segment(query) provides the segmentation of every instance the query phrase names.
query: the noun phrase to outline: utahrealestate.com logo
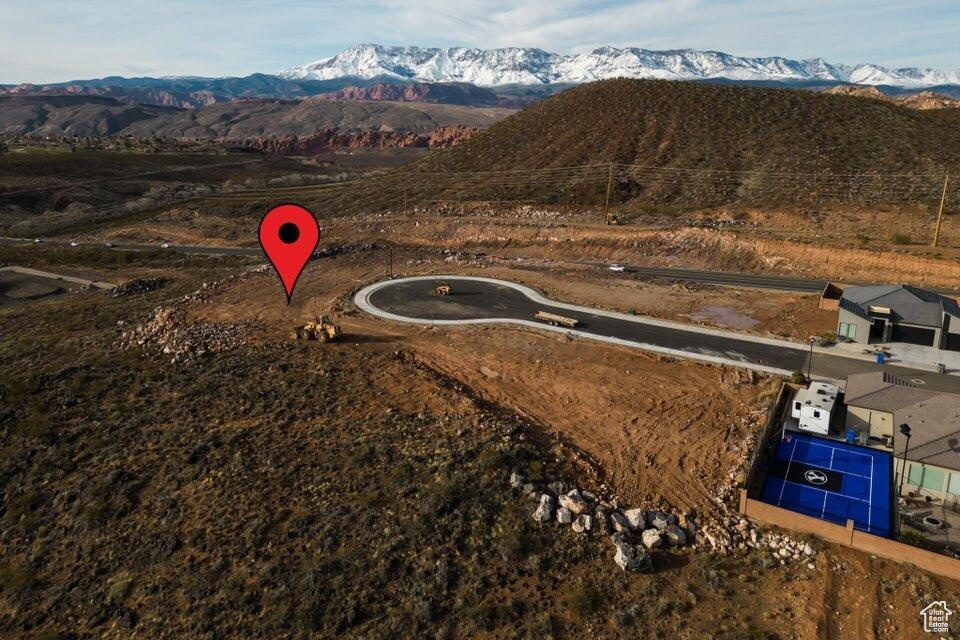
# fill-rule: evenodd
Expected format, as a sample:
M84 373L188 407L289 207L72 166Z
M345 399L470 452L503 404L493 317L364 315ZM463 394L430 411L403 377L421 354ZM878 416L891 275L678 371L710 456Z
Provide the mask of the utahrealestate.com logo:
M949 618L953 613L946 605L946 601L933 601L919 612L923 620L924 631L932 633L949 633L949 626L948 622Z

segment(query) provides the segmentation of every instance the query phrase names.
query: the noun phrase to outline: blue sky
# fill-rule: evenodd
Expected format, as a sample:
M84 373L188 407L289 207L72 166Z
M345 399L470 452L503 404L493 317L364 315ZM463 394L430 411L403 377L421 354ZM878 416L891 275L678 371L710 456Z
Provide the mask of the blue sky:
M48 82L113 75L246 75L253 72L271 72L331 55L353 44L372 42L397 45L498 47L533 46L564 53L586 50L599 45L712 49L740 55L780 55L793 58L820 57L839 63L872 62L889 66L925 66L960 69L960 3L955 0L866 1L844 0L655 0L633 1L526 0L475 2L428 0L331 1L285 0L86 0L3 0L0 18L0 83Z

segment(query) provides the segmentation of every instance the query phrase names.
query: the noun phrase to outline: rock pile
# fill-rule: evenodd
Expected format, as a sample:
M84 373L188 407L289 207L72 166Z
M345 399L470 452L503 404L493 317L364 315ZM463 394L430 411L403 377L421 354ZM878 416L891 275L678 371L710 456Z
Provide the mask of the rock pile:
M707 548L709 552L724 554L768 549L779 564L784 565L790 562L804 562L812 563L818 552L810 543L796 540L787 535L773 532L761 532L745 517L735 515L726 517L721 523L707 526L703 531L700 545Z
M544 487L527 481L521 473L513 472L509 479L510 485L523 493L537 505L532 514L533 519L540 523L556 522L570 527L576 533L584 535L608 535L615 548L614 560L623 571L650 571L653 567L652 550L691 547L718 554L746 553L751 550L768 550L770 567L794 562L806 562L808 569L813 569L817 551L812 544L775 532L761 532L747 519L738 515L721 515L701 526L692 513L676 514L661 510L648 510L640 508L621 508L618 500L605 501L588 491L568 486L561 482L551 482Z
M172 363L183 363L213 353L231 350L244 344L243 337L248 328L246 323L190 323L187 318L187 310L191 304L205 302L218 290L249 274L262 272L270 267L265 265L240 274L235 274L214 283L204 283L201 288L178 299L171 307L156 307L146 322L121 332L118 344L126 349L136 347L154 350L170 356Z
M175 307L158 307L146 322L122 333L120 339L120 344L125 347L138 347L156 350L171 357L171 363L186 362L213 353L233 349L243 344L242 335L246 332L243 323L218 323L186 324L182 311Z
M149 292L159 289L168 282L168 278L158 277L144 278L131 280L121 284L111 289L109 295L113 298L117 298Z
M600 500L591 492L568 486L561 482L552 482L543 488L527 482L519 472L513 472L509 480L511 486L521 491L537 505L531 517L539 523L555 522L570 526L575 533L586 535L608 535L615 549L614 560L623 571L642 572L653 570L653 561L649 551L653 549L685 546L696 538L696 527L692 514L685 514L678 519L676 515L654 510L647 511L639 508L621 510L615 504Z

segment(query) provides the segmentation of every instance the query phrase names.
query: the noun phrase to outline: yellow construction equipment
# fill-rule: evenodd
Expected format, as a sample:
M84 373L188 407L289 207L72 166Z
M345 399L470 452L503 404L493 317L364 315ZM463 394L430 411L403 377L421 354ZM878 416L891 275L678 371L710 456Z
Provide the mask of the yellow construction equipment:
M323 315L319 319L315 316L313 320L295 328L292 333L293 339L302 340L318 340L324 343L336 340L340 337L342 333L339 325L334 325L328 315Z
M446 283L442 283L436 287L434 291L435 295L451 295L452 289L450 285Z

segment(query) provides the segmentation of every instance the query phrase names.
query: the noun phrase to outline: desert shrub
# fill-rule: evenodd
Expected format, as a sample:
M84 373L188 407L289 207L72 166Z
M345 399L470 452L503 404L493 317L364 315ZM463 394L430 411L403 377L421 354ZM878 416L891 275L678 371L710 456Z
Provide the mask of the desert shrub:
M923 549L931 549L931 545L928 540L923 537L919 532L913 531L902 531L899 537L899 541L903 543Z
M912 244L912 240L910 236L902 233L895 233L891 235L890 240L893 244L898 245L907 245Z
M807 376L803 371L797 370L791 374L790 381L795 384L805 384L807 381Z
M25 565L17 562L12 561L0 564L0 593L15 600L24 598L36 587L38 582L35 573Z
M831 346L837 342L837 335L833 332L825 332L818 337L817 342L818 346L825 347Z
M570 585L562 595L562 601L564 605L575 613L581 616L586 616L594 614L600 609L604 602L605 596L602 590L595 584L582 580L578 581Z

